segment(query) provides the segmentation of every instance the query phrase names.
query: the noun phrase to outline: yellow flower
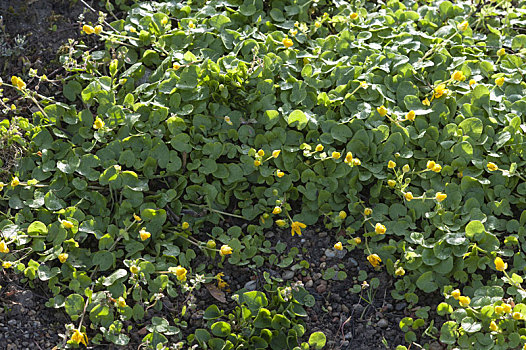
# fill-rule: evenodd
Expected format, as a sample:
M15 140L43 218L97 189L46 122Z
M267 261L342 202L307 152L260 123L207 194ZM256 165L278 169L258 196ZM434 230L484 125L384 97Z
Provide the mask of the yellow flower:
M466 30L469 26L469 23L466 21L464 21L458 24L457 25L457 29L462 32Z
M357 245L361 243L362 242L360 237L356 237L352 240L354 240L355 244L357 244Z
M332 151L332 158L335 159L339 159L341 155L340 152L338 152L334 151L333 153Z
M347 163L351 163L353 159L353 157L352 152L347 152L344 162Z
M511 305L506 303L502 305L502 307L504 311L504 312L509 313L511 313L512 309Z
M406 173L410 171L410 166L407 164L405 164L402 168L403 173Z
M82 29L86 34L90 35L94 33L95 31L93 27L89 25L83 25Z
M397 276L401 276L405 275L405 269L404 271L403 267L398 267L395 272L396 277Z
M104 122L101 118L97 117L94 122L93 127L93 128L97 130L102 128L102 126L103 128L105 124Z
M340 250L343 250L343 246L341 242L336 242L338 243L334 244L334 249L342 251Z
M177 70L182 66L178 65L180 64L174 63L172 68L175 70Z
M426 97L422 102L423 105L426 106L430 106L430 102L428 98Z
M131 33L136 33L137 29L136 31L135 27L130 27L129 30Z
M293 42L292 40L288 38L284 38L282 41L282 44L287 48L291 47L292 45L293 47Z
M142 218L134 213L133 216L134 220L138 222L142 221Z
M440 164L436 164L433 168L432 170L437 173L438 173L442 170L442 166Z
M65 229L69 229L73 227L74 225L73 223L67 220L63 220L61 223L62 225Z
M470 306L469 305L471 300L470 299L468 296L460 296L458 299L460 305L464 307Z
M187 270L183 267L179 265L180 266L175 267L175 269L174 270L178 280L182 281L186 281L186 278Z
M295 233L299 235L300 237L302 234L301 229L304 228L306 228L306 225L300 222L296 221L291 223L291 233L293 237Z
M495 312L496 314L500 314L504 313L504 311L503 307L499 305L500 306L495 306Z
M285 173L278 169L276 171L276 176L279 178L283 177L285 174Z
M6 185L2 182L0 182L0 191L2 191L4 186Z
M94 33L98 35L99 34L101 33L103 29L101 25L98 25L94 27Z
M391 169L395 168L396 167L396 163L394 161L390 160L388 163L388 168Z
M228 245L222 245L220 249L220 254L221 256L225 256L231 254L232 254L232 248Z
M274 208L272 212L274 214L280 214L282 211L281 207L277 206L275 207Z
M372 214L372 209L367 207L368 208L365 208L363 213L366 217L367 216Z
M437 192L435 196L435 200L438 200L436 201L441 202L447 198L447 194L441 192Z
M498 329L498 328L497 324L493 321L492 320L489 327L491 331L497 331Z
M350 17L353 21L354 20L360 16L355 12L353 12L354 13L351 13Z
M15 176L12 180L11 182L11 186L14 187L18 186L20 183L19 179L17 179L19 178Z
M463 73L462 71L455 71L451 76L452 79L456 81L464 81L466 78Z
M431 161L428 161L426 165L427 169L432 170L433 170L434 166L435 168L436 163L434 161L430 160Z
M298 32L297 30L293 30L290 32L292 36L296 36Z
M352 164L355 165L361 165L361 163L360 159L356 158L355 157L352 161Z
M124 307L126 306L126 302L124 298L124 296L123 298L122 296L118 298L117 303L119 307Z
M67 260L69 256L67 253L63 253L59 254L58 258L61 263L65 263Z
M188 222L183 222L181 226L183 230L185 230L189 228L190 226Z
M386 230L386 227L380 223L376 223L375 228L375 232L378 234L385 234Z
M208 240L206 244L207 248L211 249L215 249L216 245L216 242L213 240Z
M130 268L130 272L133 274L137 274L139 272L139 268L135 265L132 265Z
M495 266L498 271L505 271L507 269L508 265L508 264L503 261L502 258L498 257L496 257L494 261Z
M315 22L315 27L318 28L322 27L321 26L321 23L318 21Z
M517 320L521 320L523 317L521 313L519 312L514 312L512 315L513 319Z
M143 228L142 228L139 233L140 235L141 240L144 241L151 237L151 234L148 232Z
M460 290L458 289L456 289L452 291L451 294L452 297L457 300L460 298L461 294Z
M506 53L505 49L503 48L502 48L497 51L497 55L500 57L504 56Z
M274 158L278 158L280 154L281 150L274 150L272 153L272 157Z
M365 81L361 81L360 83L360 87L364 89L367 89L368 87L368 83Z
M411 122L415 120L416 115L414 111L412 110L408 112L405 117L407 121L408 120L411 121Z
M188 26L190 29L194 29L195 28L195 24L192 22L190 22Z
M285 221L280 219L281 220L276 220L276 224L280 227L284 227L286 224L286 222Z
M373 267L377 267L381 262L382 261L380 257L376 254L372 254L368 256L367 259Z
M411 192L406 192L405 194L404 192L404 197L407 201L411 201L413 198L413 196Z
M340 211L338 217L339 215L339 218L343 220L344 219L347 217L347 213L344 211Z
M499 169L497 165L495 163L489 162L488 161L487 167L489 171L495 171Z
M500 87L501 86L503 85L505 80L504 77L500 77L496 79L495 80L495 84Z
M439 98L446 93L446 85L444 84L439 84L434 90L434 96L435 98Z
M17 88L21 90L25 88L26 86L25 82L20 78L16 76L12 76L11 81L13 85L17 87Z
M254 165L255 167L259 167L261 164L262 163L258 160L254 160Z
M5 253L5 254L9 253L10 250L9 249L6 242L4 241L0 241L0 253Z
M323 145L319 144L318 144L315 149L318 153L319 152L323 151L324 147Z
M377 107L377 112L383 117L387 115L387 111L386 107L382 105L383 106Z
M71 341L72 341L77 344L83 343L86 347L87 346L88 338L86 334L82 332L81 333L79 329L75 329L75 330L71 337Z
M264 150L260 149L257 153L259 156L263 157L265 154Z
M7 261L5 261L2 263L2 267L5 269L7 269L11 267L12 265L12 263Z
M225 115L224 120L228 125L233 125L232 121L231 121L230 117L226 116Z
M476 82L474 79L473 80L472 78L469 82L469 86L471 86L477 83Z
M391 179L387 181L388 186L392 188L393 187L396 185L396 181Z

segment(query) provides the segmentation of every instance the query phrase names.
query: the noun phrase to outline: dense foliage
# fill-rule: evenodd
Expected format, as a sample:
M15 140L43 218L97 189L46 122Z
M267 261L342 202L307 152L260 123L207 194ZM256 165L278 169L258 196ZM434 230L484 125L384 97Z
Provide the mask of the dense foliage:
M204 283L224 281L209 272L210 263L259 267L277 263L273 248L262 233L273 226L288 227L293 235L316 224L339 229L334 249L362 249L371 265L385 269L398 279L392 297L414 304L418 302L417 292L442 292L445 298L437 312L450 317L439 332L442 343L465 349L513 349L526 344L526 291L520 286L526 262L525 224L526 220L525 143L526 85L524 81L526 5L523 1L387 1L327 1L199 0L186 2L140 2L128 5L125 20L82 24L87 38L98 37L105 49L91 52L81 43L73 46L60 60L70 74L63 82L63 102L55 102L30 90L19 76L6 83L39 107L32 117L0 121L4 149L25 151L14 169L11 153L2 153L4 183L0 188L0 256L3 266L47 283L54 296L46 305L65 309L73 322L67 326L70 346L86 342L86 324L98 333L90 341L129 342L125 321L141 322L148 308L162 309L161 297L183 298ZM291 286L267 276L266 293L241 291L237 294L238 308L228 315L211 305L204 316L210 326L182 339L183 320L152 319L145 339L153 348L167 343L167 336L179 337L179 346L194 343L214 349L248 348L297 349L324 347L324 336L305 329L301 318L313 301L302 286ZM420 319L407 318L400 325L410 345L426 314ZM236 327L240 321L252 325L247 332Z

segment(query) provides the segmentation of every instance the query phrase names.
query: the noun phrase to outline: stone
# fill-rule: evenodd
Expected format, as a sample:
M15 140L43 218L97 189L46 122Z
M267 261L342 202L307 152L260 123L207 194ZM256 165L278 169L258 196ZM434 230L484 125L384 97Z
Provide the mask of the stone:
M316 291L320 294L322 294L326 292L327 288L327 282L322 280L318 286L317 285Z
M387 328L389 324L387 320L385 319L381 319L377 322L377 326L381 328Z
M254 281L250 281L246 283L245 282L244 288L248 290L249 291L255 291L256 289L257 283L254 279Z
M289 280L293 278L294 276L294 272L290 270L288 270L283 273L282 278L285 280Z

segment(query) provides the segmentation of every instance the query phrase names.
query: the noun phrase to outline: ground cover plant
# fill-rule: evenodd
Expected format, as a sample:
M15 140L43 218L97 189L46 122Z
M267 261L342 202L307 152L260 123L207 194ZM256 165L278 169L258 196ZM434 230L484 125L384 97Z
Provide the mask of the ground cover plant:
M327 346L325 334L308 329L305 319L317 302L308 286L268 273L270 268L309 268L298 256L306 250L300 236L309 228L329 228L332 242L327 248L337 257L340 251L360 252L361 263L385 271L396 280L390 296L411 306L426 305L426 296L435 293L442 299L438 306L414 308L398 325L406 341L386 348L429 348L431 342L449 349L526 349L526 291L522 286L526 257L525 140L526 90L524 62L526 51L526 3L522 1L325 1L200 0L183 2L105 2L110 16L101 13L97 21L79 23L85 42L70 45L59 58L68 75L55 81L34 70L2 80L3 93L10 89L35 107L30 116L3 102L3 112L11 117L0 120L0 257L3 270L21 274L32 285L43 280L52 295L45 306L65 310L71 321L65 325L63 348L112 343L123 347L144 326L143 346L151 348L269 349L320 349ZM323 271L324 280L353 280L348 291L370 301L379 282L364 275L351 276L338 265ZM258 290L230 290L223 270L237 268L265 271ZM219 302L207 304L202 328L189 328L184 316L195 311L195 294L206 287ZM62 87L62 96L50 98L25 82L30 80ZM290 236L274 245L265 234L270 230ZM429 312L443 316L443 324L435 326ZM234 301L225 309L220 302L226 295ZM89 40L104 44L95 50L87 48ZM115 9L123 11L121 19L112 14Z

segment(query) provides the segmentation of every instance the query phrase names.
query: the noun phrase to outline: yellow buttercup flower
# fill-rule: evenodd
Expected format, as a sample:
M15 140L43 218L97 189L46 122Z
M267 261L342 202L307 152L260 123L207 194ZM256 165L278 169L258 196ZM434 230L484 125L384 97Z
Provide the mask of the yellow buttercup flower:
M293 46L293 42L292 40L288 38L284 38L282 41L282 44L287 48L291 48L289 47Z
M315 22L315 27L318 28L322 27L321 26L321 23L318 21Z
M395 168L396 167L396 163L394 161L390 160L388 163L388 168L391 169Z
M382 105L383 106L377 107L377 112L383 117L387 115L387 111L388 112L386 107Z
M65 263L67 260L69 256L67 253L63 253L59 254L58 258L61 263Z
M151 237L151 234L148 232L143 228L142 228L139 233L141 240L144 241Z
M183 222L181 226L183 230L185 230L189 228L190 226L188 222Z
M380 223L376 223L375 228L375 232L378 234L385 234L386 230L386 226L385 226Z
M263 157L265 154L264 150L262 149L261 149L256 153L260 156Z
M407 201L411 201L413 198L413 194L410 192L406 192L405 194L404 192L404 197Z
M428 98L426 97L422 102L423 105L426 106L430 106L430 102Z
M347 213L344 211L340 211L338 217L339 215L339 218L343 220L344 219L347 217Z
M117 305L120 307L124 307L126 306L126 302L124 298L124 296L123 298L122 296L118 298L117 301Z
M306 227L307 226L303 223L296 221L291 223L291 233L293 237L295 233L299 235L300 237L302 234L301 229Z
M77 345L81 343L87 346L88 339L87 335L79 330L80 329L75 329L75 330L71 337L71 341L72 341L77 344Z
M97 130L101 129L105 124L103 120L99 117L96 117L95 122L94 120L93 128Z
M9 268L12 266L12 263L8 261L4 261L2 264L2 266L4 269L8 269Z
M11 181L11 186L14 187L18 186L20 183L19 178L15 176Z
M282 211L281 207L277 206L275 207L274 208L272 212L274 214L280 214Z
M360 165L361 165L361 163L360 159L356 158L355 158L353 159L352 160L352 164L357 166Z
M6 242L4 241L0 241L0 253L4 253L5 254L9 253L10 250L9 249Z
M21 90L25 88L26 86L25 82L20 78L16 76L12 76L11 79L12 84L16 87Z
M255 167L259 167L261 164L262 163L258 160L254 160L254 165Z
M280 219L281 220L276 220L276 224L280 227L284 227L286 224L286 222L284 220Z
M333 153L332 151L332 155L331 155L333 159L339 159L341 155L341 153L339 152L334 151Z
M133 274L137 274L140 270L139 269L136 265L132 265L130 268L130 272Z
M367 259L373 267L377 267L381 262L382 261L380 257L376 254L372 254L368 256Z
M387 181L388 186L392 188L393 187L396 185L396 181L391 179Z
M469 305L471 300L470 299L468 296L460 296L458 299L460 305L464 307L470 306Z
M61 223L64 228L67 229L71 229L74 225L73 223L67 220L63 220Z
M134 220L138 222L142 221L142 218L134 213L133 216Z
M493 321L492 320L489 327L491 331L497 331L498 329L498 328L497 324Z
M230 117L226 116L225 115L224 120L228 125L233 125L232 121L231 121Z
M194 29L195 28L195 24L192 22L191 21L188 25L188 26L190 29Z
M500 306L495 306L495 312L496 314L500 314L504 313L504 311L503 307L499 305Z
M221 256L225 256L231 254L232 254L232 248L228 245L222 245L220 249L220 254Z
M278 158L280 154L281 150L274 150L272 153L272 157L274 158Z
M441 192L437 192L435 196L435 200L438 200L436 201L441 202L447 198L447 194Z
M416 115L414 111L412 110L408 112L405 117L407 121L408 120L411 121L411 122L415 120Z
M504 271L507 269L508 265L508 264L504 262L502 258L498 257L496 257L494 261L495 266L498 271Z
M172 67L174 70L178 70L181 66L179 64L175 63L174 63ZM225 122L226 120L227 116L226 118L225 116ZM229 120L231 119L229 118L228 118Z
M365 81L361 81L360 83L360 87L364 89L367 89L368 87L368 83Z
M405 269L404 271L403 267L398 267L395 271L395 275L397 276L401 276L405 275Z
M514 312L512 315L513 319L517 320L521 320L523 317L521 313L519 312Z
M495 80L495 84L500 87L501 86L503 85L505 80L504 77L500 77L496 79Z
M182 281L186 281L187 269L179 265L180 266L175 267L174 271L176 275L178 280Z
M354 12L350 14L350 18L353 20L357 19L359 16L356 12Z
M351 163L353 159L353 157L352 152L347 152L344 162L347 163Z
M436 163L434 161L430 160L431 161L428 161L426 165L427 169L432 170L433 170L434 166L435 168Z
M215 241L210 239L211 240L208 240L206 244L207 248L211 249L215 249L216 245L216 242Z
M434 90L434 96L435 98L439 98L445 94L446 90L446 85L444 84L439 84Z
M319 144L318 144L315 149L318 153L319 152L323 151L324 147L323 145Z
M439 164L437 164L433 167L432 171L434 171L434 172L438 173L442 170L442 166Z
M474 79L470 79L469 84L469 86L471 86L477 83L476 82Z
M487 167L489 171L495 171L499 169L497 165L495 163L489 162L488 161Z
M343 250L343 246L341 242L336 242L338 243L334 244L334 249L342 251L340 250Z
M464 81L466 78L463 73L462 71L455 71L451 76L452 79L456 81Z
M94 33L95 31L93 27L89 25L85 25L87 24L83 25L82 29L86 34L90 35Z
M469 26L469 23L466 21L464 21L458 24L457 25L457 29L462 32L466 30Z
M354 240L355 244L360 244L362 242L360 237L356 237L352 240Z
M502 307L504 311L504 312L509 313L511 313L512 309L511 305L506 303L502 305Z
M0 191L2 191L4 186L6 185L2 182L0 182Z
M405 164L402 168L403 173L406 173L410 171L410 166L407 164Z
M283 177L285 174L284 172L278 169L277 171L276 169L276 176L279 178Z
M451 294L452 297L457 300L460 298L461 294L460 290L458 289L456 289L452 291Z
M366 216L368 216L372 214L372 209L367 207L366 209L365 207L363 214Z
M500 57L504 56L506 53L505 49L503 48L502 48L497 51L497 55Z
M99 34L103 31L103 29L101 25L98 25L94 27L94 33L98 35Z

